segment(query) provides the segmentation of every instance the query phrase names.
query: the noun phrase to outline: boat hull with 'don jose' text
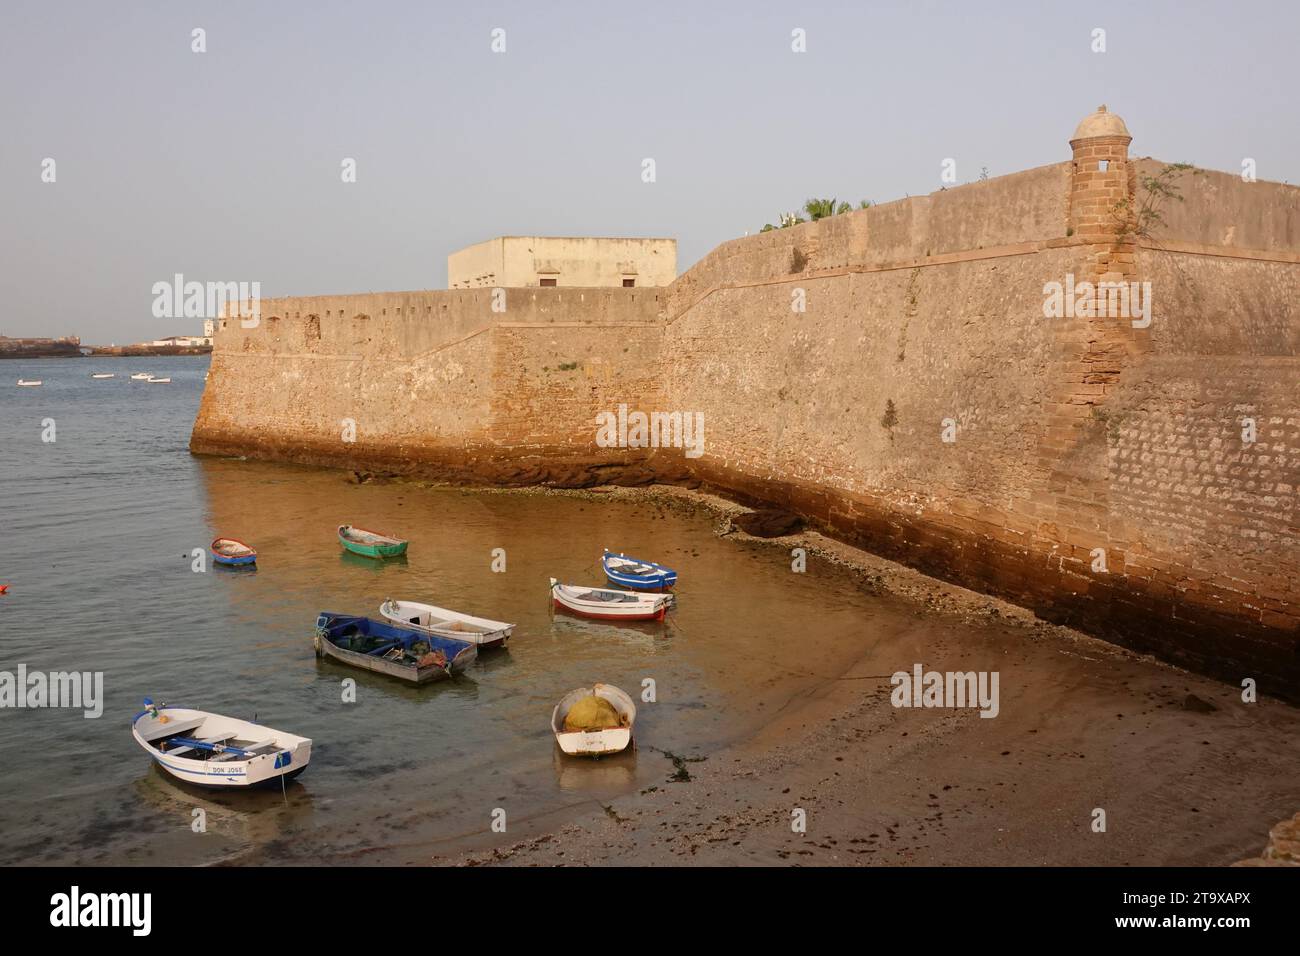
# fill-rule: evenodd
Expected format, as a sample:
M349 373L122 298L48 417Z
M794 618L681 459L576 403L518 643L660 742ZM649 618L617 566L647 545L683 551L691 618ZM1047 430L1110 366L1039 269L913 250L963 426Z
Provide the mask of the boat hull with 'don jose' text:
M309 762L312 743L309 739L239 719L193 709L154 704L146 698L145 707L132 721L132 733L137 742L170 776L187 783L212 788L248 788L291 779L305 770Z

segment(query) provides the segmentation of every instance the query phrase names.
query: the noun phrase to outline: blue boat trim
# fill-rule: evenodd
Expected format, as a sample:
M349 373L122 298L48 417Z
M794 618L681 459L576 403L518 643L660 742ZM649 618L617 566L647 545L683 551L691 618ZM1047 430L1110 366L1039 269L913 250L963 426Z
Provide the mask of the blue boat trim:
M659 563L607 551L602 554L602 566L607 578L613 583L636 590L658 591L673 587L677 580L677 572ZM649 574L628 574L610 567L610 559L618 559L646 566L656 570Z
M256 564L258 555L256 549L244 542L231 538L218 538L209 546L209 551L215 563L225 566L244 566ZM250 549L249 553L240 555L224 555L216 550L215 545L221 541L229 541L234 542Z
M186 737L169 737L164 741L169 745L174 744L199 750L223 753L228 752L238 754L245 757L253 756L252 752L238 747L208 742Z
M320 612L316 621L317 635L338 647L338 639L354 635L383 639L388 643L370 653L386 652L399 645L408 650L415 642L423 642L447 655L448 665L467 649L477 647L472 642L455 639L362 616L347 615L330 612Z
M246 771L227 771L211 772L204 770L197 770L169 763L158 754L151 752L151 756L159 763L168 769L178 773L210 777L222 777L228 779L247 776Z
M256 563L256 555L249 555L234 557L222 555L214 551L212 553L215 562L219 564L230 566L241 566Z

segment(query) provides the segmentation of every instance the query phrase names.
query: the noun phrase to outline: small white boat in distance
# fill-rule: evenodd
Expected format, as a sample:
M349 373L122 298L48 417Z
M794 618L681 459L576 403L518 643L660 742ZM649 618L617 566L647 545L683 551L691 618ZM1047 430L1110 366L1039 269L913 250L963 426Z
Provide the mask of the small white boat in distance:
M115 373L92 373L92 379L110 379L115 377Z
M133 380L148 380L152 378L152 373L134 373L129 377Z
M673 599L671 594L663 593L633 592L611 589L578 587L560 584L556 579L550 578L553 601L556 606L582 616L596 619L629 621L642 620L662 620Z
M37 387L43 384L43 380L25 380L20 378L17 382L18 387Z
M171 383L172 379L169 377L157 378L153 377L149 377L146 382L153 384L166 384Z
M504 646L512 635L514 624L476 617L448 609L422 603L387 599L379 608L381 615L390 622L416 630L475 643L482 649Z
M632 730L636 715L636 708L631 698L622 690L611 685L598 683L590 688L578 688L565 695L552 711L552 730L561 749L565 754L580 756L597 756L621 752L632 742ZM565 723L571 709L582 699L593 695L602 698L612 706L618 717L618 726L584 729L566 729Z
M304 770L309 762L312 740L234 718L197 710L154 704L146 697L143 710L132 721L132 735L152 758L176 779L201 786L227 788L249 788L283 778L291 779Z

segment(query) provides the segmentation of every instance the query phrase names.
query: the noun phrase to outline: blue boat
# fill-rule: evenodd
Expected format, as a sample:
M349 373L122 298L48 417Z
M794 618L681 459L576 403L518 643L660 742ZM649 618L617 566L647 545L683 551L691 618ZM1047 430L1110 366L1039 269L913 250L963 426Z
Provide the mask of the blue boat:
M365 617L321 612L316 621L314 644L317 657L330 657L347 664L419 684L459 675L477 656L477 644Z
M605 550L602 557L602 564L608 580L617 585L643 591L665 591L671 589L677 581L677 572L663 565L630 557Z
M255 564L257 559L257 551L250 546L236 539L226 538L217 538L211 543L210 552L214 560L218 564L228 566L246 566Z

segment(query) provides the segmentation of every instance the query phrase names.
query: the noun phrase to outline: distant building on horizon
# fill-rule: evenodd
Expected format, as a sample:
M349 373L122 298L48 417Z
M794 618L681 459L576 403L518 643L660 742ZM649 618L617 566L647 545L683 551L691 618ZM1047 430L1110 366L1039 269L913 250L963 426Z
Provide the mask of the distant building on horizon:
M154 340L146 344L153 347L169 348L174 347L184 348L203 347L210 347L212 343L211 334L201 336L171 336ZM205 322L205 333L208 326L211 322Z
M502 236L461 249L448 256L448 288L453 289L492 287L663 287L676 279L676 239L661 238Z

